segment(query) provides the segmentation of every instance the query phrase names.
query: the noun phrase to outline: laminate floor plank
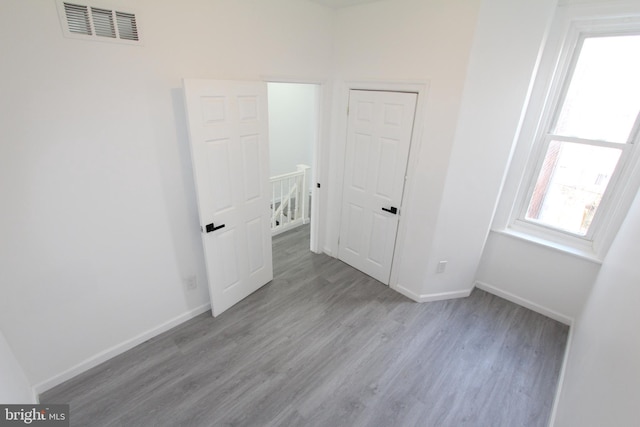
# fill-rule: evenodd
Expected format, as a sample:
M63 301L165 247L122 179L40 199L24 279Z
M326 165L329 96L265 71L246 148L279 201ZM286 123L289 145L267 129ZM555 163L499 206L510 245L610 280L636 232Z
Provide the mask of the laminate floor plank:
M569 328L550 319L477 289L468 298L417 304L340 261L308 250L309 229L306 225L273 238L274 280L218 317L205 313L116 357L41 395L42 403L70 403L72 426L128 427L133 426L365 426L481 427L547 426Z

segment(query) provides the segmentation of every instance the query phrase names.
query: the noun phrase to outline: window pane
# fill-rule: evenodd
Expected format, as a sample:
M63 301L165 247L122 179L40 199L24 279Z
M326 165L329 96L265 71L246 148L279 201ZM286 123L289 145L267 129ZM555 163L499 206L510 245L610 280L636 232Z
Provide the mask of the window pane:
M583 236L587 234L588 229L619 159L621 153L620 149L557 141L551 141L548 149L527 210L526 219L538 222L562 230Z
M560 135L626 143L640 109L640 45L640 36L593 37L585 39L568 91L560 112L554 133Z

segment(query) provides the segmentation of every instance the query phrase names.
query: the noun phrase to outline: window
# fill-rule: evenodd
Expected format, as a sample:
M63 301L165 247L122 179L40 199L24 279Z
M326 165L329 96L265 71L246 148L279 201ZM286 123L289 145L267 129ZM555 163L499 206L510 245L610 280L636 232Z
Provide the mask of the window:
M627 181L637 160L637 150L640 119L640 27L636 26L636 32L606 31L581 32L575 39L566 71L561 72L548 95L534 149L528 184L523 187L518 208L514 211L513 228L548 240L583 248L588 247L593 249L595 240L611 220L617 207L630 191Z

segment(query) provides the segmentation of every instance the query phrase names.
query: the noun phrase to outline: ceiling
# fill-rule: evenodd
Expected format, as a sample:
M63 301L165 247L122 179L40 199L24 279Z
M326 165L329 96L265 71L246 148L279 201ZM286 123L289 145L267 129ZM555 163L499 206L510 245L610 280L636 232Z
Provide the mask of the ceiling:
M311 1L328 7L335 8L342 8L360 4L377 2L382 0L309 0Z

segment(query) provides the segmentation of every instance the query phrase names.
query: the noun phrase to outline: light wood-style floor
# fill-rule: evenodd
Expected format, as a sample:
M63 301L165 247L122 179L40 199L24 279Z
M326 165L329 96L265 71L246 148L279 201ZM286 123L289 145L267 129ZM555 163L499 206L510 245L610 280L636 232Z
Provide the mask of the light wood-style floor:
M41 395L42 403L70 403L72 426L365 426L488 427L547 426L567 338L567 326L477 289L469 298L422 304L414 303L373 279L328 256L308 252L308 226L274 237L274 281L215 319L205 313Z

